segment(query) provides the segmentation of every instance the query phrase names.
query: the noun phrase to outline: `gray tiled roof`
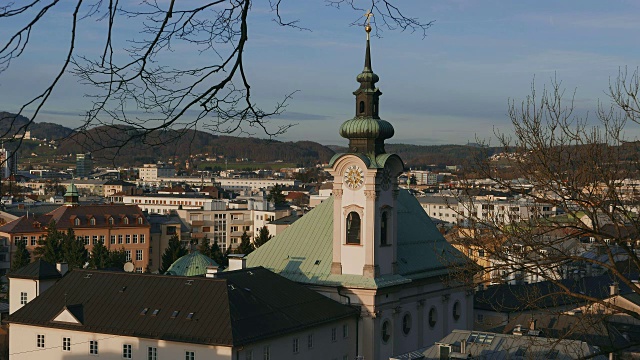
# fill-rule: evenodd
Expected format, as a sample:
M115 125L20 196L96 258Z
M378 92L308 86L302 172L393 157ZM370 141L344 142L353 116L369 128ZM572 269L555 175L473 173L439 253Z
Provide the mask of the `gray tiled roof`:
M10 278L37 279L38 280L61 278L61 275L56 268L55 265L49 263L43 260L39 259L23 267L12 272L7 275Z

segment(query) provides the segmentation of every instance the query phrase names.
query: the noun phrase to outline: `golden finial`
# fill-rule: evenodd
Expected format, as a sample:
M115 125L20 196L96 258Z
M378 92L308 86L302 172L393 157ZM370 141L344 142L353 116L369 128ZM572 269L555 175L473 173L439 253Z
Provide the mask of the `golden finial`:
M365 30L367 34L367 40L369 40L369 33L371 32L372 28L370 24L370 19L373 15L373 13L369 10L364 16L366 17Z

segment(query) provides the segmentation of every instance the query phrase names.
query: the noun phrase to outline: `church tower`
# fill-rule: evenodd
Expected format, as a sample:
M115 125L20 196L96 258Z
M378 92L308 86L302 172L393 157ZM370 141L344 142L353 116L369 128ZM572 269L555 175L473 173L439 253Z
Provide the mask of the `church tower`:
M396 177L403 171L404 165L401 159L395 154L386 154L383 142L394 135L393 125L379 117L379 98L382 93L376 86L379 78L372 70L369 32L371 28L368 24L365 28L367 34L364 69L355 79L361 84L355 92L355 117L342 123L339 135L350 140L348 153L337 154L331 159L329 171L334 178L333 251L332 274L359 275L372 278L396 273L397 243L397 208L396 203L398 192Z

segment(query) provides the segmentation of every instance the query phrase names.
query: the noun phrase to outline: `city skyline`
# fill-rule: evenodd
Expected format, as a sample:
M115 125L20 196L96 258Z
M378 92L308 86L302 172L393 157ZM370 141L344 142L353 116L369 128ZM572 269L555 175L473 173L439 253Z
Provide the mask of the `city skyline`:
M381 117L395 125L396 135L388 142L429 145L466 143L489 138L494 130L509 131L510 127L507 111L508 99L519 102L531 93L531 84L534 79L539 90L554 77L562 82L569 95L576 91L576 114L593 116L598 100L606 104L609 81L616 78L619 68L636 70L639 51L634 48L634 31L640 27L633 15L640 5L629 1L600 2L596 1L538 2L534 5L524 3L491 1L480 4L468 1L432 2L433 1L398 3L408 16L416 16L423 22L434 21L425 38L421 34L384 31L381 38L372 37L373 70L380 76ZM249 43L246 52L247 70L255 102L267 109L290 93L294 93L284 114L271 121L272 125L298 124L276 139L282 141L313 140L325 144L346 144L337 131L341 123L353 116L353 91L358 87L355 78L362 68L364 59L364 30L349 25L363 15L346 9L337 10L320 2L300 4L291 2L283 5L284 21L299 19L300 25L313 31L282 28L272 21L274 15L265 4L255 4L250 15ZM58 67L68 18L64 8L59 8L60 14L34 32L32 47L5 72L0 74L0 110L14 112L49 80ZM83 96L87 89L77 85L77 80L67 73L36 121L48 121L71 127L77 126L90 103ZM90 26L80 35L82 48L90 54L92 41L104 41L99 30ZM185 61L179 55L184 49L177 49L175 58L168 61ZM628 137L636 137L637 130L630 126ZM54 32L57 36L49 37L44 31ZM256 129L255 136L265 137ZM0 33L6 38L8 29ZM119 31L126 31L126 23Z

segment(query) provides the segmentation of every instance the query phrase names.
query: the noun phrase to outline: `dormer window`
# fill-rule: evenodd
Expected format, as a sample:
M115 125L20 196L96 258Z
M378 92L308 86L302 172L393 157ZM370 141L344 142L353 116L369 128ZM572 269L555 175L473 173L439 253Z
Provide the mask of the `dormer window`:
M125 216L123 219L123 224L127 225L129 224L129 220L128 217Z
M360 215L356 212L351 212L347 215L346 222L346 244L353 244L360 245L360 230L361 224Z
M79 226L81 224L81 220L78 218L77 217L74 221L74 225L77 226Z
M143 219L142 217L138 217L138 221L137 219L138 224L142 225L144 220Z
M96 221L95 218L90 218L89 222L91 223L89 224L93 226L96 225Z
M114 225L114 220L111 216L108 220L109 225Z

